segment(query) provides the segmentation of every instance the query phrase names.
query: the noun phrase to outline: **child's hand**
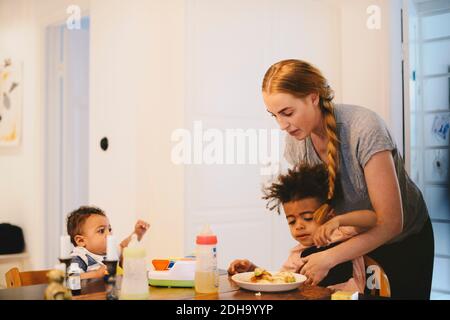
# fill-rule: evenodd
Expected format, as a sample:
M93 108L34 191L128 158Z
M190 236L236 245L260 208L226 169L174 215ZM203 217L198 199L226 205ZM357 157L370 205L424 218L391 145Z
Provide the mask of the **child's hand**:
M102 265L99 269L94 272L98 273L96 274L98 278L100 278L104 277L107 272L107 270L106 266Z
M146 222L142 220L138 220L136 224L135 223L135 228L134 232L137 236L138 240L140 241L148 229L149 229L150 226L151 225Z
M105 268L107 267L102 265L100 268L94 271L86 272L87 273L82 273L80 277L82 279L80 280L91 279L103 278L105 275L107 269Z
M234 260L230 265L228 269L228 273L229 275L233 275L239 273L254 271L256 267L253 263L248 260L244 259L246 260Z
M134 232L129 236L123 240L120 244L121 250L128 246L132 238L133 234L136 234L138 240L140 241L148 229L149 229L150 226L151 225L146 222L142 220L138 220L135 225Z
M332 241L331 236L334 231L341 226L338 219L336 218L332 218L332 219L328 221L317 229L313 236L313 240L314 244L318 247L326 246Z

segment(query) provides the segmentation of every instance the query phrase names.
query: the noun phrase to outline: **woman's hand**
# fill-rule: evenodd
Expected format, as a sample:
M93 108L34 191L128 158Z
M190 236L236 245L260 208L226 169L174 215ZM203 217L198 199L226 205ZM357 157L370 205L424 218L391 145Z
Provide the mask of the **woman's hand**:
M304 275L308 278L305 284L312 285L318 285L328 274L330 269L334 267L334 262L333 255L329 251L331 250L326 250L321 252L313 254L309 256L301 259L305 263L300 271L300 274Z
M331 236L334 231L340 227L340 223L338 217L336 217L331 219L319 227L316 231L313 236L313 240L314 244L318 247L327 246L332 240L331 241Z
M228 269L228 273L229 275L233 275L239 273L254 271L256 267L253 263L248 260L244 259L245 260L234 260L230 265Z

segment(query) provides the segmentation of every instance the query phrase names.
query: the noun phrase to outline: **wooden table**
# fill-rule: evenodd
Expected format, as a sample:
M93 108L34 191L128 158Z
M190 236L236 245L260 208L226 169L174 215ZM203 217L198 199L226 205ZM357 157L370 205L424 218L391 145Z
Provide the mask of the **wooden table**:
M322 300L330 299L331 294L331 290L319 287L302 286L297 290L281 293L261 293L261 295L253 292L240 289L226 274L221 274L219 280L219 292L216 294L197 294L193 288L177 288L149 287L149 299L152 300ZM43 300L46 285L37 285L18 288L0 290L0 300ZM95 280L83 281L81 295L72 297L75 300L106 300L105 284L102 279Z

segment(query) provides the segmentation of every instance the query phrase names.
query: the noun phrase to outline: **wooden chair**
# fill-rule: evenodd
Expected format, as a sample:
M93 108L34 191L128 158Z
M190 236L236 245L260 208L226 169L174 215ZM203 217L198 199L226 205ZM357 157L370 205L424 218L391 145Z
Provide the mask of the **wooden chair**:
M391 292L389 280L386 273L385 272L379 263L378 263L373 259L368 256L364 256L364 262L367 273L367 268L374 265L378 267L380 272L380 276L379 281L380 287L378 291L376 288L370 290L370 295L384 297L391 297Z
M31 271L25 272L20 272L18 268L11 268L5 275L7 288L14 288L33 285L44 284L48 283L47 274L50 270Z

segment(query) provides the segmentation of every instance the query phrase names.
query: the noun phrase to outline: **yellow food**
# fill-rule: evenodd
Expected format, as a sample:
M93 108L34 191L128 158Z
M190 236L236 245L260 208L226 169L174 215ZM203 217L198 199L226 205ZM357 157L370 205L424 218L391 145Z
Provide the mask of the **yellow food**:
M331 297L331 300L358 300L358 292L350 292L342 291L338 291L334 293L333 293Z
M279 272L273 275L267 271L263 269L259 268L256 268L254 272L254 276L249 280L253 283L264 284L279 284L292 283L296 281L295 276L290 272Z

